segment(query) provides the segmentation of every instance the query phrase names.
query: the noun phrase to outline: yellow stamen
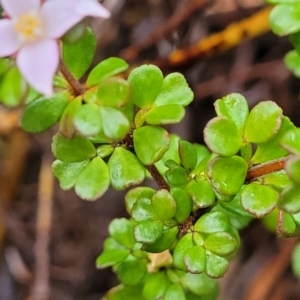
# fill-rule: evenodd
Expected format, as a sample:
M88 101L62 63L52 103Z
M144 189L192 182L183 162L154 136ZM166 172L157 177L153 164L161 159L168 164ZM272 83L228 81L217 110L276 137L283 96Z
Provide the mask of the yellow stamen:
M42 23L41 21L35 12L30 12L20 16L16 19L14 21L14 29L18 32L21 39L27 41L32 41L42 35Z

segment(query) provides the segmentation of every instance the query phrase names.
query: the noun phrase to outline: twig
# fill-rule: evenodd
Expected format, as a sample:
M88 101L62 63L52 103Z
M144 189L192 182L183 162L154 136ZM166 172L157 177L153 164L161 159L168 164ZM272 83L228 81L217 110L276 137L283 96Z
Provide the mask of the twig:
M250 181L258 177L277 171L283 170L284 168L285 162L287 158L288 157L283 157L285 158L282 158L265 163L254 166L249 169L246 177L246 181Z
M37 229L35 249L36 262L35 277L30 300L50 300L49 271L49 265L50 261L49 254L49 244L52 214L53 184L53 177L51 169L51 165L52 161L49 155L45 155L42 161L42 167L41 165L39 184L39 199L37 215Z
M295 245L299 241L296 237L292 239L286 239L280 242L280 249L279 253L270 259L259 273L250 285L247 293L244 299L247 300L259 300L272 299L268 297L268 296L273 289L282 274L287 268L290 262L290 257Z
M62 74L72 89L76 97L77 96L82 95L85 91L85 90L84 86L80 84L78 80L76 80L67 67L63 61L61 59L60 64L60 70Z
M194 60L211 56L218 52L225 51L240 44L245 40L259 36L269 31L270 30L268 21L268 17L271 7L266 7L248 18L239 22L234 22L222 31L211 35L195 44L185 49L173 51L167 58L160 59L153 62L151 62L161 68L173 68L180 65L186 64Z
M135 59L140 52L145 49L164 38L166 35L175 30L178 26L189 18L191 14L195 12L199 8L203 7L206 2L205 0L191 0L184 6L186 7L179 6L175 13L164 23L163 27L159 27L154 30L148 37L141 42L129 47L125 49L121 52L121 56L125 59L130 61Z

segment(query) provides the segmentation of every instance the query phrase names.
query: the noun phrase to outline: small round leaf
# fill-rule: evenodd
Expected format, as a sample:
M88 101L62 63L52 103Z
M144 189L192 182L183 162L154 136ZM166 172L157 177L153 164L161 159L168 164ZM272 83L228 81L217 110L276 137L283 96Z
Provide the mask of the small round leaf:
M151 199L155 192L155 190L149 187L137 187L133 189L132 189L126 193L125 198L125 203L127 211L130 215L134 204L135 204L138 199L144 198Z
M204 244L205 249L209 250L217 255L222 256L226 256L235 251L236 250L238 245L236 240L229 233L225 232L216 232L211 234L205 239Z
M78 135L72 139L68 139L58 133L53 137L52 150L53 153L56 158L62 161L69 162L77 162L89 159L96 155L96 150L92 142L86 138Z
M272 211L276 206L279 195L272 187L262 185L255 183L250 183L244 187L241 193L241 203L245 210L254 215L258 218L260 218L266 215Z
M103 81L104 79L112 77L128 69L128 65L123 59L116 57L111 57L101 62L94 68L93 68L88 77L87 82L87 87L90 87L95 86Z
M209 121L206 126L204 130L204 139L206 144L211 151L217 154L224 156L230 156L235 154L239 151L242 146L243 142L242 141L242 137L235 123L230 119L222 116L220 117L216 117Z
M228 260L213 253L207 250L206 253L207 262L206 269L206 274L212 278L218 278L223 276L227 270L229 266L229 264Z
M41 132L46 130L55 124L59 120L62 115L64 110L68 104L69 94L65 92L57 94L50 98L42 97L28 104L23 111L21 116L20 123L21 127L25 130L29 132L34 133Z
M117 190L122 190L132 185L136 185L140 183L144 180L145 176L145 168L136 157L134 154L125 149L121 147L116 147L108 162L109 169L111 182L112 187Z
M247 140L252 143L262 143L266 142L272 138L279 130L281 126L282 118L282 110L275 102L269 101L265 101L257 104L251 111L247 119L245 127L245 131L244 135Z
M158 125L175 124L180 122L183 118L185 114L185 110L182 106L173 104L174 105L154 106L147 112L146 117L146 122L149 124L154 125Z
M64 162L59 160L55 160L52 165L52 170L55 176L59 181L60 183L60 187L64 190L69 190L73 188L76 182L77 178L81 172L89 162L89 160L86 160L78 162Z
M163 75L160 69L153 65L144 65L133 69L128 78L128 82L130 83L131 87L131 99L134 104L140 108L145 109L151 107L153 103L158 95L162 87L163 81Z
M199 208L203 208L211 206L215 201L215 194L210 184L207 180L203 180L197 181L193 180L189 182L185 188L185 189L193 200L194 204Z
M176 203L176 212L174 216L175 219L180 223L184 222L187 219L191 212L193 207L193 203L191 198L187 192L183 189L179 188L171 188L170 192Z
M86 136L90 136L98 134L102 128L102 121L100 113L99 108L97 105L88 103L81 106L75 113L73 117L73 122L75 127L82 135Z
M109 172L108 168L106 164L100 157L96 157L85 167L76 180L75 189L76 194L81 198L85 200L95 200L100 197L106 192L108 188L110 183Z
M207 175L210 179L213 187L217 192L223 195L235 195L239 191L245 180L248 168L246 161L242 158L238 156L233 156L229 157L216 157L209 162L207 169Z
M147 220L137 224L134 229L134 232L135 240L140 243L152 244L153 243L161 237L163 230L163 222L162 222L158 220Z
M158 126L145 126L134 130L133 135L134 148L138 157L143 164L147 165L151 165L160 160L169 147L169 142L170 144L168 132L164 129Z
M205 249L201 246L194 246L186 250L184 257L184 263L188 271L188 272L196 274L203 273L201 272L205 271L206 265L206 258Z
M173 218L176 212L176 202L168 191L164 189L161 189L154 194L151 200L151 203L159 219L163 221L169 220Z
M296 184L293 184L288 186L284 189L280 195L279 200L279 204L280 208L287 212L292 214L300 212L300 185Z

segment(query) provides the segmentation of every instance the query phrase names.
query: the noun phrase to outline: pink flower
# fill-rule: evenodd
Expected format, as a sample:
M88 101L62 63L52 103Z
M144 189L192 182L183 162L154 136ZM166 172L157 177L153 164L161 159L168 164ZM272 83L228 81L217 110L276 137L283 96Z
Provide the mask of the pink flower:
M59 64L59 48L57 39L60 37L86 16L100 17L107 18L111 14L96 0L49 0L45 1L35 0L0 0L0 2L8 18L0 19L0 57L10 56L16 54L16 63L23 76L29 84L39 92L48 96L53 93L52 81Z

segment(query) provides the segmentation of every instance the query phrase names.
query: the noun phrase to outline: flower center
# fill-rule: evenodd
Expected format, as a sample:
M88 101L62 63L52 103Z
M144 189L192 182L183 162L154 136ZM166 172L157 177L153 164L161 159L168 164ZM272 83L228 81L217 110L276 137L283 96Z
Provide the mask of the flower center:
M36 39L41 36L43 31L42 27L42 23L39 17L36 12L30 12L20 16L14 20L14 29L18 32L19 36L22 41L32 41Z

